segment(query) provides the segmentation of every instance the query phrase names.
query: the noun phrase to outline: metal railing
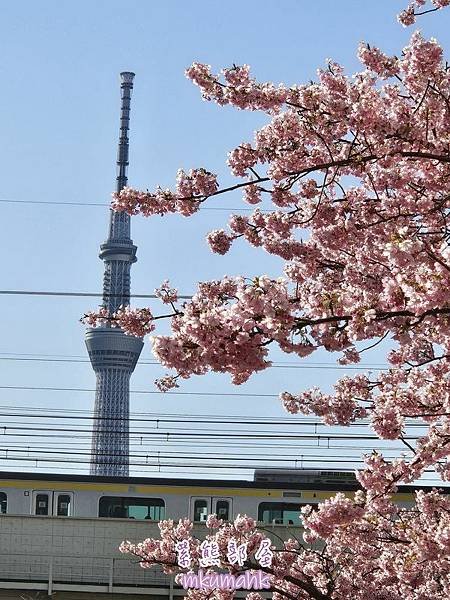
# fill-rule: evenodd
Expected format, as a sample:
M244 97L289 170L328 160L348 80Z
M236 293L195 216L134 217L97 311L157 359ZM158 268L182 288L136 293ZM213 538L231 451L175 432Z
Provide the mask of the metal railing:
M13 582L18 587L23 587L19 584L44 584L49 594L56 589L81 589L86 586L100 586L104 591L113 592L115 587L124 588L135 588L138 594L138 588L146 588L146 593L151 588L165 588L169 592L173 585L173 580L156 567L149 569L142 568L136 561L125 558L102 558L91 556L27 556L15 554L0 554L0 587L12 587ZM24 586L30 589L30 585ZM42 585L37 587L43 589Z

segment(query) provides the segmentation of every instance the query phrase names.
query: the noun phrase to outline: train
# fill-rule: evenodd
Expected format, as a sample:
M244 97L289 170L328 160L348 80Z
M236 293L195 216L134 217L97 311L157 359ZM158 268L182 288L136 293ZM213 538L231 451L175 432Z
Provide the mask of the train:
M189 517L195 524L206 521L207 515L213 513L226 521L231 520L239 514L245 514L264 524L285 525L300 525L301 508L306 505L314 506L339 492L351 495L360 488L354 474L347 471L316 471L304 469L289 470L277 469L257 469L252 480L231 480L131 477L114 477L67 474L0 472L0 514L41 516L52 517L82 517L104 519L130 519L156 521ZM414 505L414 491L431 488L412 486L400 486L393 500L406 507ZM443 489L444 493L450 493L449 487Z

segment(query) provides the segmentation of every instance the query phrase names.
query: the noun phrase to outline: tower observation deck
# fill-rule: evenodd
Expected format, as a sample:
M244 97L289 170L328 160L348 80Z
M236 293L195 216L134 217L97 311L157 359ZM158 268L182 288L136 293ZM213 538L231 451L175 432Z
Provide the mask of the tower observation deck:
M85 340L90 360L96 375L96 387L90 473L94 475L121 476L129 476L129 383L143 346L143 341L139 338L127 335L120 329L106 325L86 330ZM124 212L115 212L111 210L108 239L100 246L99 258L104 261L103 295L103 305L112 314L121 306L130 305L130 265L136 261L136 248L130 236L130 216ZM133 88L134 73L125 72L121 74L121 106L120 129L117 163L117 181L116 190L120 191L127 185L127 174L129 142L128 138L131 92Z

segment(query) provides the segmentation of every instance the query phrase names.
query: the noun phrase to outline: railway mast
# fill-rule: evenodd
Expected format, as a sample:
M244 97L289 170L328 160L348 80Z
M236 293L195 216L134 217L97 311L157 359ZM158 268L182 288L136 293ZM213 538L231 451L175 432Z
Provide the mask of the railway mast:
M129 476L129 383L143 346L143 341L139 338L127 335L120 329L107 325L86 330L85 340L90 360L96 375L96 387L90 470L90 475L119 476ZM100 246L99 258L104 261L103 300L102 304L111 314L121 306L127 306L130 302L130 274L131 264L136 262L136 248L130 236L130 216L124 212L115 212L111 210L108 239ZM129 141L128 137L131 94L133 87L134 72L121 72L121 100L120 129L117 160L116 191L120 191L127 185L127 169L129 162Z

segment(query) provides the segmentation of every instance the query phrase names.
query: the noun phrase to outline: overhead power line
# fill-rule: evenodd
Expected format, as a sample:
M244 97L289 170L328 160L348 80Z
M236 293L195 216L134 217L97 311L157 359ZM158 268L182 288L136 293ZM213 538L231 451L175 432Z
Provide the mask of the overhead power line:
M137 422L141 423L146 422L154 423L158 425L162 425L168 423L190 423L214 425L215 424L230 424L230 419L226 417L205 418L200 415L191 418L187 417L171 418L164 415L149 417L102 417L102 421L115 422ZM14 417L40 419L81 420L92 421L97 417L93 414L89 415L63 415L59 414L43 413L41 408L40 413L0 412L0 417ZM233 419L233 425L266 425L277 426L281 425L308 426L328 426L318 421L310 421L298 419L284 420L271 420L271 421L248 418L240 421ZM353 426L362 427L367 426L367 422L362 424L352 424ZM8 424L4 423L0 428L0 434L2 428Z
M329 429L330 426L320 421L297 417L281 418L272 417L263 419L247 416L232 417L228 416L194 415L175 415L144 413L137 415L133 414L129 417L105 417L101 419L111 422L149 422L161 425L168 423L190 423L214 425L219 424L229 424L231 420L236 425L295 426L324 427ZM88 415L70 414L59 414L53 409L48 409L53 412L44 413L42 408L32 410L40 412L31 412L29 407L25 413L23 407L5 406L0 406L0 417L12 417L40 419L81 420L92 421L97 417L91 410ZM352 427L363 428L369 426L370 422L365 419L360 422L350 423L345 427ZM425 423L406 422L406 427L417 427L424 428L429 426ZM16 421L5 422L3 426ZM74 412L68 410L65 412Z
M175 467L162 468L160 465L156 467L149 467L154 470L150 470L144 468L135 470L129 477L135 477L137 473L143 473L147 476L155 477L153 476L166 475L160 479L163 481L169 476L178 475L180 479L192 479L192 475L199 477L204 476L217 475L217 473L204 467L190 467L196 471L186 476L186 468L182 466L177 468ZM71 471L76 475L86 474L90 465L86 464L86 469L81 466L72 467L67 465L62 466L51 466L52 472L63 471L62 476ZM422 476L416 485L432 485L442 487L438 479L437 484L435 472L430 471L431 476ZM253 481L253 471L249 468L243 470L238 474L241 480ZM221 475L221 479L234 479L235 476L231 467L228 472ZM14 473L16 469L14 464L2 466L2 470L10 473ZM39 465L33 465L33 473L40 472L35 470ZM35 463L35 459L31 459L31 462Z
M258 440L243 438L239 441L239 449L260 450L265 452L267 448L287 450L294 450L299 456L312 450L323 451L323 457L326 462L331 452L335 454L342 450L352 450L363 453L377 451L384 453L406 451L404 447L391 445L387 446L382 445L383 440L378 440L377 444L368 444L355 446L355 441L362 442L367 441L357 438L336 440L344 443L336 443L335 439L324 435L319 438L302 439L300 444L295 439L281 444L279 440ZM189 439L177 439L176 435L168 436L161 434L160 439L143 435L135 435L131 431L130 438L130 446L135 446L142 449L151 443L150 453L161 447L164 451L170 448L236 448L236 444L231 440L201 438L193 440ZM85 445L91 449L91 434L87 429L82 435L72 434L60 434L54 435L50 433L28 434L6 433L2 442L6 443L6 438L25 438L25 440L8 439L8 445L14 444L23 448L33 448L40 444L62 447L61 444L79 447ZM42 438L35 441L31 438ZM269 462L270 457L265 456Z
M262 436L258 439L241 434L239 441L239 447L245 447L262 449L272 446L275 442L285 448L292 448L301 453L303 448L309 448L313 446L304 442L315 442L315 447L324 451L323 461L327 462L330 452L335 453L341 446L335 443L336 438L325 435L319 436ZM139 445L150 444L171 444L183 447L204 446L214 444L214 447L236 447L235 442L231 442L237 436L225 436L209 438L208 436L197 436L189 438L184 438L176 433L153 432L156 435L136 434L132 431L129 437L130 445L134 442ZM28 431L21 433L12 430L10 434L7 429L0 437L17 438L25 438L26 445L33 448L34 438L45 439L46 444L54 440L84 440L90 444L92 438L90 430L80 430L85 433L78 434L69 429L67 433L62 433L58 430L54 433L46 433L42 428L40 433L32 433ZM354 436L350 438L343 437L342 440L361 451L367 450L369 452L377 448L383 451L394 449L380 446L380 440L376 437L378 443L371 446L354 446L355 442L369 441L362 436ZM301 445L292 446L294 442L301 442ZM280 444L280 440L291 444ZM272 442L268 447L267 442ZM266 445L261 443L265 441Z
M0 290L0 295L12 295L35 296L65 297L96 297L100 298L107 297L122 297L124 294L107 294L92 292L82 292L60 291L48 291L26 290ZM129 297L134 298L159 299L159 297L154 294L130 294ZM193 295L179 295L178 298L183 299L191 299Z
M160 465L155 467L143 465L143 468L136 469L129 475L134 478L139 473L152 477L162 475L166 477L161 477L162 481L169 476L178 475L180 479L192 479L192 476L201 477L214 475L218 474L213 470L208 470L203 467L189 467L192 469L196 469L192 474L186 475L186 469L184 466L163 468ZM84 475L89 473L90 463L83 463L79 466L72 467L65 464L61 467L54 464L50 467L52 471L36 471L36 469L49 468L45 465L39 465L40 460L31 459L27 462L33 462L33 473L46 473L63 472L62 477L72 471L76 475ZM231 467L226 474L221 475L221 479L235 479L237 475L243 480L253 481L253 470L249 467L248 469L244 469L236 475ZM17 466L14 464L8 464L0 466L4 472L13 473L17 472ZM425 481L435 481L435 477L425 479ZM32 472L26 471L27 475ZM19 462L24 459L17 459ZM10 461L13 463L17 461Z
M131 411L130 415L135 416L172 417L176 417L180 419L194 417L199 419L204 418L215 418L221 415L211 414L176 413L155 413L147 411ZM47 408L53 412L72 413L78 414L83 413L93 414L94 410L80 409L56 408L52 406ZM20 405L21 406L0 405L0 409L7 410L37 410L41 411L43 408L40 401L38 409L36 407ZM226 417L230 420L236 421L256 418L249 415L239 415L227 414ZM281 417L269 416L259 416L258 419L270 422L272 419ZM286 423L291 423L296 417L289 415L284 417ZM167 392L166 395L177 394L177 392ZM199 393L199 395L210 395L207 393ZM190 393L186 392L186 394L195 395L195 392ZM217 395L228 395L226 394L217 393ZM70 390L72 388L60 388ZM44 389L54 389L52 388L41 388ZM181 395L185 392L179 392Z
M142 430L132 432L144 435L148 433L154 434L169 435L177 434L186 430L186 424L194 423L200 425L209 425L208 429L201 427L189 427L189 434L181 433L188 436L191 432L212 433L225 431L213 425L229 425L230 422L225 420L211 421L186 420L182 421L153 419L125 419L109 418L107 417L101 421L106 421L104 432L115 432L114 427L109 423L139 423L141 427ZM28 426L34 424L39 417L33 416L31 422L21 420L19 421L12 420L4 421L0 428L0 436L7 430L12 429L29 430L59 431L58 427L65 426L74 426L76 423L67 423L67 420L86 419L93 422L94 418L88 417L77 417L54 415L54 418L64 421L61 423L54 423L50 428L46 423L45 430ZM299 433L299 431L280 432L270 429L262 429L235 429L236 434L246 434L253 435L256 431L258 434L273 433L278 433L281 435L289 435ZM310 426L314 427L314 432L318 433L317 429L319 426L328 427L320 423L301 423L290 423L292 427L306 426ZM77 422L77 426L85 429L70 429L74 431L90 431L91 427L91 422L81 423ZM233 422L234 425L248 426L258 424L257 422L247 422L237 423ZM144 423L153 423L154 427L148 428L144 431L142 428L147 427ZM265 425L274 427L279 426L275 423L265 423ZM330 437L326 432L321 432L321 437ZM353 427L364 428L367 426L354 424ZM23 419L23 415L1 415L4 416L18 416ZM279 425L289 425L288 423L280 423ZM171 423L182 425L181 427L176 426ZM44 418L48 418L51 416L47 414ZM60 431L68 431L65 428ZM300 433L308 433L300 431Z
M171 462L161 463L158 457L150 457L146 460L137 461L132 459L128 464L131 466L168 467L201 468L207 467L213 469L241 469L254 470L262 468L260 464L223 464L217 463L213 464L205 463L207 459L203 459L203 465L201 459L195 458L191 460L201 460L197 463L175 462ZM24 456L17 457L9 456L1 458L0 460L13 461L64 463L64 462L86 464L91 464L90 458L75 458L70 452L70 456L55 456L51 457L45 456L38 456L34 457ZM364 460L360 459L351 460L335 458L325 460L328 463L338 465L359 464L363 464ZM297 463L324 463L324 458L312 458L303 457L288 462ZM267 458L263 458L263 462L269 462ZM428 470L425 472L434 472L434 470ZM136 459L141 457L131 457Z
M130 461L128 466L133 467L165 469L176 468L183 468L186 472L186 468L193 469L202 469L206 468L214 470L256 470L262 467L258 464L223 464L219 463L211 464L203 462L190 463L170 462L161 463L159 460L152 457L151 460ZM1 460L12 462L31 462L37 467L39 463L58 463L62 464L66 463L85 465L91 464L89 458L65 457L52 457L44 456L24 457L6 457ZM351 469L351 465L359 465L363 464L363 460L346 460L335 458L326 460L328 464L342 466L347 469ZM324 462L323 458L319 459L310 459L303 457L294 462L300 464L294 468L303 468L303 464L314 465ZM425 473L431 473L435 474L435 470L426 468ZM316 467L321 469L324 467ZM442 485L439 487L447 487Z
M58 353L49 354L45 353L35 353L13 352L0 352L0 356L34 357L55 358L59 357L64 358L75 358L86 359L85 355L62 354ZM366 368L379 367L379 368L388 369L390 366L386 363L361 363L361 367L362 366ZM333 366L336 362L310 362L307 364L314 366ZM277 364L286 364L284 365L297 364L291 361L278 361Z
M280 450L284 452L286 449L295 450L297 456L312 450L321 450L325 452L332 450L352 450L356 452L371 452L373 451L382 452L385 457L390 453L395 453L393 457L398 457L399 452L405 452L405 446L385 446L379 445L363 446L359 446L344 444L333 444L333 446L319 446L313 439L313 444L303 444L300 446L296 444L253 443L247 446L241 444L240 449L258 450L264 452L269 448L272 450ZM37 449L52 449L56 451L60 449L66 450L72 448L77 448L87 450L91 450L91 442L75 441L68 437L64 437L60 440L47 439L36 443L32 446L25 441L21 440L8 440L8 448L12 448L16 447L24 449L34 448ZM142 451L144 448L148 447L150 452L157 452L159 447L166 451L172 448L192 448L192 443L188 440L151 441L153 445L147 446L142 441L130 443L130 448L138 448ZM217 450L218 448L222 449L221 455L225 454L223 448L231 448L236 449L236 445L232 442L206 441L195 441L195 448L203 450L210 448Z
M61 201L25 200L5 199L0 199L0 203L17 204L45 205L66 206L87 206L94 207L111 208L111 204L102 203L69 201L65 202ZM244 207L235 208L229 207L221 207L201 206L199 210L204 211L247 212L251 212L255 209ZM268 210L262 209L262 213Z
M239 397L249 397L260 398L264 397L269 398L278 398L278 394L273 394L234 392L187 392L177 391L163 392L159 390L130 390L130 393L139 394L155 394L169 396L173 395L192 396L204 396L211 397L215 396L222 397L230 397L234 396ZM54 391L77 392L95 392L94 388L59 387L43 386L26 386L0 385L0 389L5 389L31 391Z
M378 367L369 367L343 366L328 364L330 365L309 364L311 365L300 365L293 363L284 363L274 362L267 368L294 369L308 369L331 370L337 370L346 371L350 370L365 371L384 371L385 369ZM56 363L71 363L90 364L89 359L55 358L25 357L10 357L0 356L0 360L16 362L33 362ZM149 361L141 360L143 361L138 361L137 366L144 365L156 365L163 366L158 361Z
M253 453L239 453L239 455L232 455L224 456L223 453L215 452L209 452L207 455L196 452L166 451L163 452L159 451L143 452L129 452L130 459L137 458L149 458L157 460L168 460L176 458L180 460L199 460L203 461L212 460L216 460L216 456L220 456L222 461L236 461L239 463L253 460L257 462L299 462L303 459L316 460L320 461L324 459L324 455L312 454L305 454L292 456L280 455L271 455L270 458ZM0 453L5 452L8 456L11 452L21 454L37 454L50 455L57 458L60 456L91 456L91 451L87 449L73 450L57 450L53 449L45 450L25 448L18 448L0 447ZM347 459L353 461L363 462L361 457L352 455L341 455L337 458L343 462ZM96 456L105 457L115 457L116 455L112 452L96 453Z
M251 430L247 431L239 431L219 430L210 431L202 429L184 431L180 428L173 431L161 429L132 430L131 436L147 436L154 437L194 439L201 438L223 438L227 440L235 439L237 440L246 439L293 440L375 440L379 441L379 436L358 433L346 434L331 433L289 432L270 432L258 433ZM16 436L26 435L17 432L43 432L34 434L43 437L49 436L49 432L68 433L86 433L90 430L71 427L40 427L25 425L11 425L5 424L0 427L0 438L5 435ZM422 436L416 435L405 435L403 440L417 440ZM99 432L111 433L113 428L95 430Z

